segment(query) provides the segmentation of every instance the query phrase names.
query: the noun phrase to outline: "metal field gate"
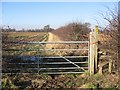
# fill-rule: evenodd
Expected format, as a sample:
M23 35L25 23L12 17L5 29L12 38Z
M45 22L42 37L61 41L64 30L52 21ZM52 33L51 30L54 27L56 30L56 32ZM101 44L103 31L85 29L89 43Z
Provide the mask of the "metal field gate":
M84 73L84 72L89 70L89 59L90 55L89 54L89 41L63 41L59 42L6 42L5 45L9 45L7 47L3 47L3 67L2 72L5 73L30 73L47 74L60 74L77 73ZM13 47L11 49L11 46L15 46Z

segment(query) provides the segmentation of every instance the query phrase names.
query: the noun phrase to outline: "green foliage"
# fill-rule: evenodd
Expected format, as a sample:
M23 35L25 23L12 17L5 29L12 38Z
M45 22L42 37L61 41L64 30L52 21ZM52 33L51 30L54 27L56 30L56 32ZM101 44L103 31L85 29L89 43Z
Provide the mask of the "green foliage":
M93 78L97 81L103 79L105 77L103 75L96 73L98 74L93 75Z
M120 79L117 84L117 88L120 89Z
M73 79L79 75L80 74L65 74L65 76L72 79L73 77Z
M12 88L17 88L12 82L10 79L6 78L2 79L2 88L4 89L6 89L9 88L7 89Z
M85 71L84 74L87 76L89 76L89 71Z
M14 37L15 39L20 38L22 39L29 38L29 36L16 36Z
M95 84L91 83L89 83L87 88L97 88L97 86Z
M66 82L66 86L68 87L72 87L77 83L70 81L72 82Z

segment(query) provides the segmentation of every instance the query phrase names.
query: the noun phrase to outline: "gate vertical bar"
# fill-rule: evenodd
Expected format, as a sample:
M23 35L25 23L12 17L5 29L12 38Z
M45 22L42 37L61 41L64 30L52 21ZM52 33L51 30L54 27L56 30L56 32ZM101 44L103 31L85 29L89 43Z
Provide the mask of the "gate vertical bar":
M38 75L39 73L39 58L38 60Z

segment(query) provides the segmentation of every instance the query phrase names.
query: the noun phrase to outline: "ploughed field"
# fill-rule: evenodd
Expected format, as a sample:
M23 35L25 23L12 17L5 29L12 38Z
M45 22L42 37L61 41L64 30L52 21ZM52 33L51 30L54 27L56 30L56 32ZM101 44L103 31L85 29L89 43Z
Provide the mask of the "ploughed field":
M43 32L3 32L3 35L7 35L8 39L7 37L8 42L9 40L12 41L12 40L15 41L37 41L35 42L40 41L41 41L41 38L47 33ZM4 38L3 37L3 39L4 39Z
M20 42L40 42L44 40L46 37L47 39L47 33L43 32L3 32L2 35L3 33L2 37L3 43L2 47L3 51L3 55L22 55L24 54L31 55L36 53L36 51L34 51L36 49L37 50L42 48L42 46L38 44L39 45L33 44L17 44ZM17 43L9 43L11 42L19 42ZM33 52L32 50L33 49Z

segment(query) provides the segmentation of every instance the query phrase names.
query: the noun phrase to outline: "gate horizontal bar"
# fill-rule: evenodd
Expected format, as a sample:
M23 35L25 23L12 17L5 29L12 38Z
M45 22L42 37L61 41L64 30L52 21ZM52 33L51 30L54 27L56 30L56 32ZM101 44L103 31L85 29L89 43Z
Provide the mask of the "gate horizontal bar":
M27 70L25 69L29 70L33 69L34 70L48 70L59 69L57 70L64 69L81 69L77 67L61 67L59 68L8 68L5 70L23 70L23 69ZM88 69L88 67L87 67L83 67L81 68Z
M87 57L89 56L63 56L66 58L80 58ZM58 56L57 56L55 57L39 57L42 58L63 58Z
M40 74L77 74L86 73L84 72L51 72L41 73L40 71Z
M67 50L72 51L78 50L76 51L81 50L88 50L90 49L86 49L82 48L84 49L41 49L33 50L35 49L31 50L19 49L3 49L1 50L8 51L62 51L60 50L65 51L69 51Z
M72 64L68 62L49 62L45 63L39 62L40 65L41 64ZM10 64L38 64L38 63L7 63ZM79 63L77 64L82 63L89 63L87 62L72 62L75 63Z
M4 55L4 57L22 57L20 58L25 57L32 57L34 56L30 55ZM35 56L33 57L45 58L63 58L59 56L53 56L55 57L45 56L47 57L43 56L35 55L37 56L33 55ZM66 58L76 58L85 57L89 57L87 56L63 56Z
M54 42L13 42L15 41L9 42L10 41L4 43L8 43L21 44L76 44L89 43L89 41L66 41Z
M39 68L39 70L44 70L57 69L81 69L77 67L61 67L59 68ZM88 67L82 67L80 68L88 69Z
M24 72L22 73L23 72L19 73L15 72L17 73L13 72L10 73L6 72L2 72L2 74L30 74L34 75L32 74L38 75L38 72Z
M39 57L39 59L43 59L41 58L46 59L52 59L56 58L57 59L61 59L63 57L57 56L53 56L55 57L50 56L52 57L46 57L36 56L34 57ZM88 58L90 56L63 56L66 58ZM26 55L26 57L31 57L33 56ZM12 55L10 56L16 57L18 56ZM22 59L22 56L21 57ZM23 57L24 59L24 56Z
M33 69L34 70L38 70L38 68L6 68L6 70L22 70L24 69L27 70L25 69L29 70Z
M72 64L68 62L54 62L52 63L39 63L42 64ZM89 63L87 62L72 62L78 64L83 63L81 64L85 63Z
M6 63L9 64L39 64L37 63Z
M86 73L84 72L45 72L47 73L41 72L43 73L40 72L39 74L77 74ZM34 73L36 72L22 72L24 73L20 72L22 73L16 73L18 72L14 73L14 72L9 73L5 72L7 73L1 73L4 74L34 74L38 75L38 73L39 72Z

